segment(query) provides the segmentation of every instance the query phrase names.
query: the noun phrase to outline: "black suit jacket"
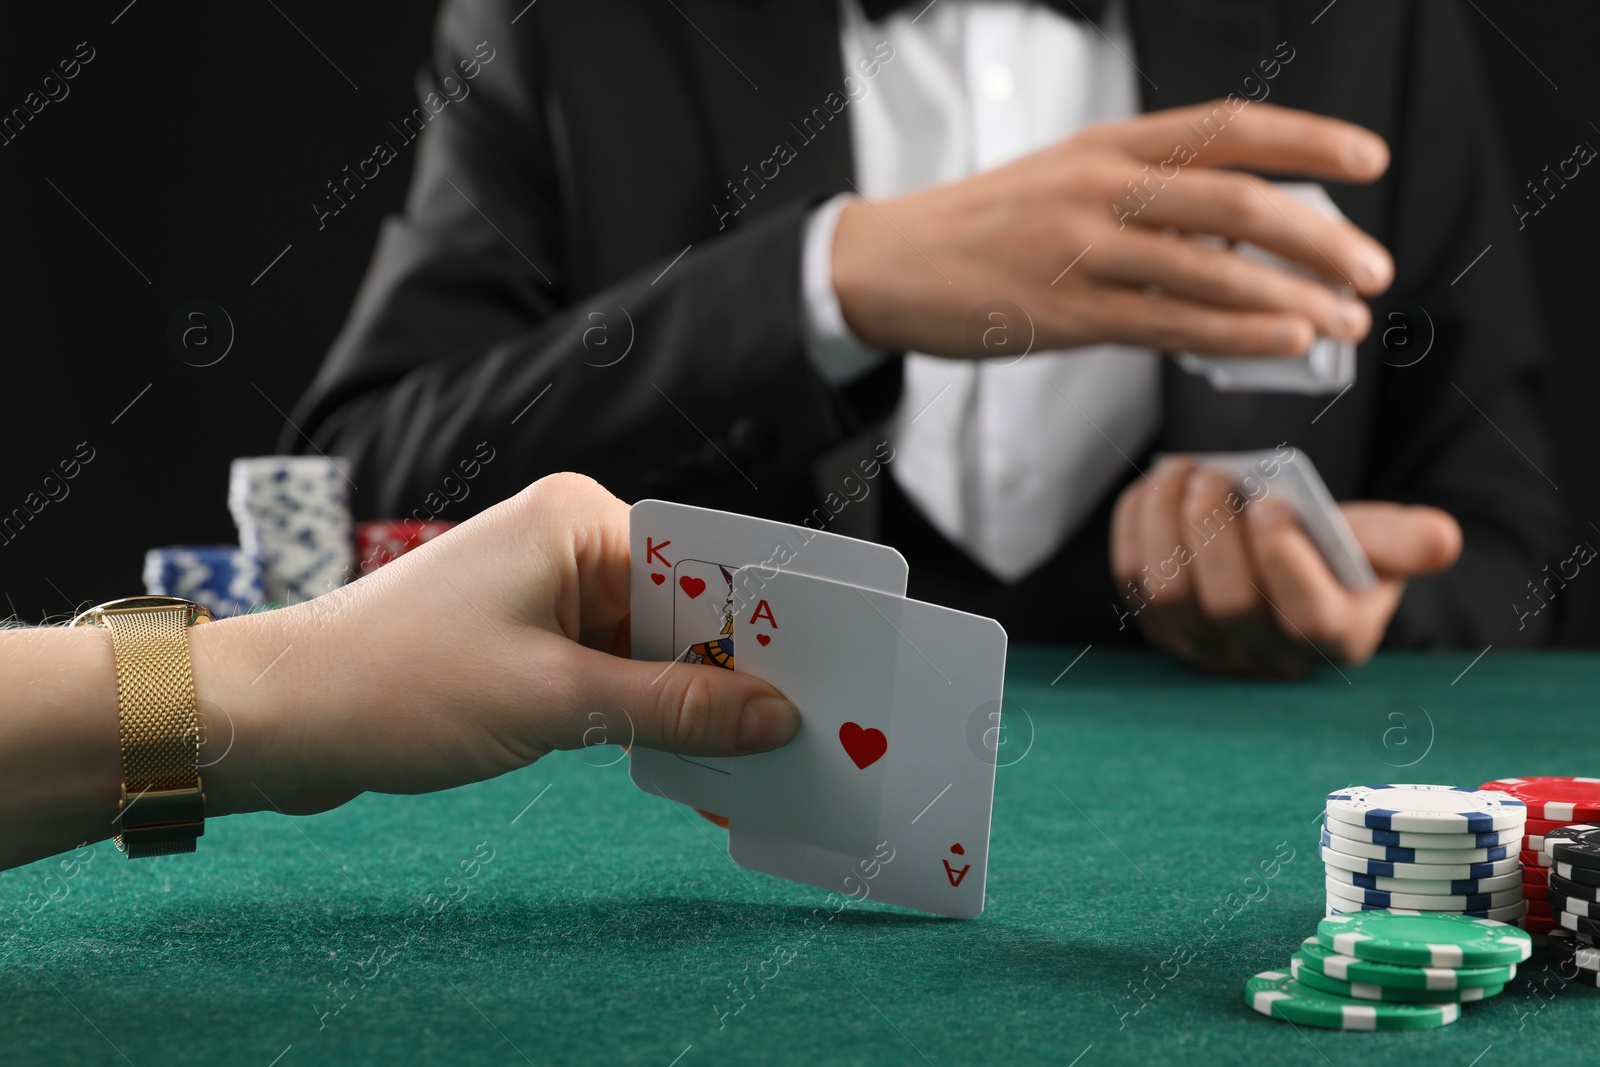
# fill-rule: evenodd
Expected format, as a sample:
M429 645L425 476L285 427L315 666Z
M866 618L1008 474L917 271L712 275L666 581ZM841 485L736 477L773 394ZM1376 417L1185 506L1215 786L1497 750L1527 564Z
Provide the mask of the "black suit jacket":
M434 91L486 42L494 57L426 124L404 217L388 221L351 316L293 420L326 450L354 460L362 515L462 518L553 470L588 472L625 499L660 496L799 523L841 493L837 474L818 476L822 457L867 458L900 387L897 360L843 391L828 386L809 365L800 335L800 234L810 207L851 187L852 151L835 0L481 0L446 0L420 90ZM1165 421L1154 449L1200 451L1295 445L1311 454L1336 497L1428 502L1452 511L1465 528L1465 554L1446 575L1412 583L1387 635L1389 645L1422 647L1530 644L1546 635L1554 611L1520 619L1513 606L1560 552L1564 528L1535 394L1544 348L1479 63L1456 6L1442 1L1321 3L1265 0L1131 0L1131 15L1146 110L1239 94L1334 115L1374 129L1392 145L1393 166L1377 184L1330 189L1345 214L1392 249L1399 272L1390 295L1410 302L1409 322L1380 300L1355 384L1342 398L1220 393L1171 365L1164 372ZM993 582L932 531L880 476L875 503L848 513L909 555L913 594L996 615L1016 638L1114 640L1133 634L1119 625L1108 572L1107 519L1114 494L1057 557L1015 587ZM1428 355L1410 367L1380 345L1385 332L1409 328ZM770 180L748 181L782 142L793 155ZM488 441L495 458L467 485L461 472ZM1269 82L1261 75L1286 46L1294 55ZM744 209L730 214L729 182L738 182Z

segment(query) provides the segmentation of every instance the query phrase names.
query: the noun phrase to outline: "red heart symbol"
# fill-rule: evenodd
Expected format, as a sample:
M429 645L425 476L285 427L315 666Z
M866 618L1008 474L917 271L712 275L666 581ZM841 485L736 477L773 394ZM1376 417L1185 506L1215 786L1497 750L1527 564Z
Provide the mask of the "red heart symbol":
M706 590L706 582L702 579L686 576L679 579L679 584L683 591L692 599L696 598Z
M960 855L964 855L964 849L958 842L957 844L952 845L950 850L953 854Z
M658 586L662 584L665 580L665 575L659 573L651 572L650 577L653 583Z
M876 729L864 728L853 722L846 722L840 728L839 735L842 746L858 768L864 769L876 762L884 755L887 749L887 739L884 733Z
M770 643L771 639L770 635L764 634L758 634L756 637L757 642L764 647Z

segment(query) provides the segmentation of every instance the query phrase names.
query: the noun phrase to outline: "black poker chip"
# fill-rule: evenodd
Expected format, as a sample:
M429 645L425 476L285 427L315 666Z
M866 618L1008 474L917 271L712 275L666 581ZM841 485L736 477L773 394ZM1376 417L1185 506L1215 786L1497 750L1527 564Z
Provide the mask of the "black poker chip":
M1567 930L1594 936L1600 936L1600 920L1562 911L1553 914L1556 921Z
M1547 937L1546 951L1552 962L1569 962L1580 969L1600 970L1600 947L1596 947L1596 938L1562 928L1552 931Z
M1600 948L1596 948L1590 941L1568 930L1563 929L1551 932L1547 941L1547 953L1552 967L1560 974L1568 979L1586 984L1600 986Z
M1548 895L1548 901L1552 915L1564 912L1570 914L1591 919L1600 919L1600 903L1568 897L1558 893L1553 892Z
M1600 824L1579 824L1559 828L1544 835L1543 850L1552 855L1557 862L1565 862L1575 867L1597 872L1595 877L1600 878Z
M1558 859L1550 869L1561 878L1595 888L1600 888L1600 868L1591 868L1575 865Z
M1600 988L1600 971L1579 969L1564 965L1558 965L1556 969L1558 974L1569 981Z
M1548 879L1548 891L1571 899L1592 902L1600 902L1600 886L1588 885L1565 878L1552 871Z

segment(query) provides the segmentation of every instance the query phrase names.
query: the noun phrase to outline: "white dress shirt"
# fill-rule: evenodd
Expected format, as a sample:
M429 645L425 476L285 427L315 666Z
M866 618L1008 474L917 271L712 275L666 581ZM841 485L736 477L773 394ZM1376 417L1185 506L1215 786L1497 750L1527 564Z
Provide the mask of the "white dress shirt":
M1033 352L1021 359L949 360L910 352L905 358L903 393L888 430L897 452L891 468L899 486L937 529L1000 579L1015 583L1051 556L1087 517L1149 441L1160 421L1159 358L1154 352L1117 345L1098 345L1061 353ZM845 71L887 39L895 56L848 106L857 186L870 201L986 171L1070 135L1087 124L1131 116L1139 111L1137 78L1123 5L1112 2L1098 28L1023 0L939 0L927 9L912 3L877 23L867 21L856 0L841 0L841 46ZM801 256L808 351L822 373L836 384L856 378L883 356L850 336L832 286L830 254L842 197L817 208L809 221ZM1041 295L995 293L1025 307ZM1085 250L1062 247L1058 271Z

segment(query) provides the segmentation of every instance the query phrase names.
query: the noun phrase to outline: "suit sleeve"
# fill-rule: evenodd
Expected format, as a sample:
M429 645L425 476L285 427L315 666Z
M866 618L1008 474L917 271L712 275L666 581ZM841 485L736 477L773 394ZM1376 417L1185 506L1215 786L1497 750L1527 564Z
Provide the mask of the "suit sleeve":
M546 473L573 469L592 475L627 500L650 494L695 500L694 485L710 479L761 484L780 471L791 477L853 427L849 410L809 365L801 334L799 262L807 203L796 203L752 223L699 240L675 262L671 253L599 291L576 293L566 264L584 237L552 90L542 82L540 54L564 42L539 40L536 17L511 27L514 5L454 2L440 12L434 60L419 76L419 99L463 83L470 91L435 112L416 144L417 160L404 217L387 220L353 311L292 421L324 451L348 457L354 464L358 515L403 518L442 499L461 465L492 453L471 488L481 501L496 501ZM460 60L496 52L471 81L461 81ZM305 442L286 430L286 447Z
M1425 2L1417 7L1400 146L1392 235L1398 271L1394 290L1422 309L1387 318L1396 305L1379 300L1373 330L1410 329L1419 347L1432 333L1432 347L1415 365L1399 366L1416 354L1399 348L1385 369L1379 425L1385 428L1372 454L1371 496L1437 505L1456 516L1464 532L1464 553L1453 569L1410 584L1387 634L1388 645L1415 648L1527 647L1549 640L1560 604L1544 607L1530 592L1569 551L1567 522L1555 482L1559 479L1541 400L1548 355L1510 182L1481 63L1461 14L1453 4Z

